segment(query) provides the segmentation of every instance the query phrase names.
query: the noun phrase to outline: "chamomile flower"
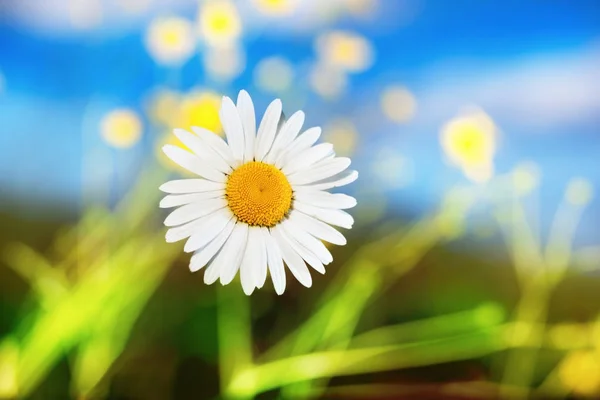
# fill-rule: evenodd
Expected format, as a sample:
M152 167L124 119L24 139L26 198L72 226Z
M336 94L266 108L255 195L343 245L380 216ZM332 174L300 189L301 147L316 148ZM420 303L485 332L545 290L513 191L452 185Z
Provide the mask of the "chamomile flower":
M193 253L190 263L190 271L197 271L205 267L204 282L209 285L219 279L222 285L229 284L239 272L244 292L249 295L257 288L263 288L269 272L276 292L281 295L287 286L284 264L301 284L309 288L313 283L307 264L321 274L332 260L332 256L321 240L338 245L346 245L346 238L331 225L349 229L353 224L353 217L343 210L356 206L356 199L344 194L332 194L326 190L349 184L358 178L358 171L348 170L350 159L336 156L330 143L315 144L322 131L317 126L301 132L305 117L302 111L295 112L287 121L282 121L282 103L278 98L269 105L257 129L253 102L246 91L240 91L236 105L229 97L223 97L220 116L227 142L207 129L192 127L193 133L175 128L174 133L192 152L168 144L162 149L168 157L184 168L199 176L194 179L173 180L164 184L159 189L169 194L159 203L162 208L177 207L165 219L167 243L187 239L183 251Z

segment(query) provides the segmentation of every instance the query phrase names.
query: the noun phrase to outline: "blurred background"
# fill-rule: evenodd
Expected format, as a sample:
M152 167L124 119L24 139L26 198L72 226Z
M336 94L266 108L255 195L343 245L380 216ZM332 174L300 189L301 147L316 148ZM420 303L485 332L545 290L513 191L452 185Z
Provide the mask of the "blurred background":
M600 203L593 195L600 182L600 4L593 0L543 2L396 0L45 0L0 0L0 398L13 399L306 399L453 399L600 398L600 215ZM221 134L218 112L221 96L236 96L240 88L250 91L260 115L272 99L281 97L287 116L302 108L307 114L307 126L323 126L323 140L334 144L338 154L350 156L361 177L346 191L357 198L354 229L347 232L348 246L331 248L335 259L324 276L314 275L312 289L304 288L289 276L286 293L278 297L270 285L246 298L238 281L226 287L204 286L201 273L190 274L182 244L165 244L158 186L169 179L186 175L158 151L164 143L177 143L170 130L200 125Z

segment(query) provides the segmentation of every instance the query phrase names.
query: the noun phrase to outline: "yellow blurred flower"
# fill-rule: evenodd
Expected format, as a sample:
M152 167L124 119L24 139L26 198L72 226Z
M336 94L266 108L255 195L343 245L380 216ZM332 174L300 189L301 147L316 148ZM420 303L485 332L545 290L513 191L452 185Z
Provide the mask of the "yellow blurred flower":
M240 35L242 30L242 26L239 14L237 9L233 2L226 0L207 0L201 4L199 11L199 27L201 36L209 45L218 47L221 46L230 46L237 40Z
M379 6L378 0L344 0L347 10L353 15L361 17L370 16L374 14Z
M309 75L309 83L314 92L327 99L334 99L340 96L346 88L347 84L347 77L344 72L326 65L320 64L316 64L313 68Z
M381 99L381 104L384 114L392 121L399 123L403 123L409 121L415 114L417 105L416 100L409 90L401 86L390 86L383 91Z
M254 0L255 7L264 14L269 15L277 16L288 15L293 12L296 7L298 3L298 0Z
M279 56L275 56L262 59L255 68L254 73L254 80L257 87L267 92L278 93L284 92L286 90L290 87L294 78L294 70L292 64L287 60Z
M470 179L477 182L486 182L493 174L493 160L496 144L496 128L491 118L481 111L477 111L452 119L443 127L440 138L442 147L446 155L451 162L462 168L466 176Z
M600 393L600 362L598 354L589 350L572 352L563 360L559 368L559 376L563 385L577 394L588 396L594 395Z
M316 44L316 50L320 60L326 64L348 72L361 72L366 70L372 66L374 59L374 52L371 43L364 37L352 32L344 31L332 31L321 34L317 39Z
M177 117L178 109L182 96L178 93L169 89L159 89L151 95L148 104L148 114L152 122L168 127L175 127L174 123Z
M214 79L224 81L228 81L237 77L245 70L246 64L246 56L243 49L239 46L233 46L229 47L208 47L203 53L203 59L206 72Z
M137 143L141 136L142 132L142 123L139 117L134 111L127 109L117 109L104 116L101 122L101 134L104 140L110 145L117 148L128 148Z
M591 200L593 196L593 187L590 181L586 179L582 178L575 178L570 181L567 187L566 196L568 202L574 205L578 206L582 206L588 204Z
M151 22L146 32L145 41L146 48L155 61L161 64L175 66L181 65L187 61L193 54L196 46L195 41L193 27L191 22L185 19L177 17L162 17L156 19Z
M333 144L338 156L350 156L355 151L359 136L357 131L353 123L346 119L337 119L328 124L323 131L323 140Z
M177 110L177 117L171 127L176 127L185 129L189 129L193 126L203 127L217 134L221 133L222 129L219 117L219 111L221 104L221 96L211 91L194 91L184 97Z

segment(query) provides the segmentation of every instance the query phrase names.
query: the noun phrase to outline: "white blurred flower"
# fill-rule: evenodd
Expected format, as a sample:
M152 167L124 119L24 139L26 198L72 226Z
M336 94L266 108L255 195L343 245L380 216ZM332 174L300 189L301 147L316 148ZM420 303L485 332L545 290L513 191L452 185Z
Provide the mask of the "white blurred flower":
M191 22L187 19L176 17L161 17L152 21L146 32L145 43L148 51L155 61L161 64L173 66L178 66L184 64L193 55L196 46L193 27Z
M354 124L348 119L341 118L339 119L335 119L325 126L323 136L323 140L333 144L336 149L336 153L342 156L348 156L352 155L357 145L359 137L357 130Z
M397 189L405 187L412 183L414 178L414 168L412 160L406 158L393 150L387 149L382 149L374 159L372 167L375 174L389 189Z
M246 56L242 47L238 46L232 46L230 47L208 47L203 53L204 66L209 75L216 80L228 81L236 78L245 70L246 64Z
M390 86L383 91L381 99L381 105L385 116L392 121L398 123L403 123L409 121L415 114L417 106L416 100L410 91L404 87L400 86Z
M209 45L215 47L230 47L235 43L241 34L242 30L242 26L238 10L233 2L228 0L206 0L201 3L198 16L200 33L202 39Z
M129 148L138 142L142 134L142 123L137 113L129 109L117 109L105 115L101 122L101 134L104 140L110 145L117 148Z
M352 32L339 30L326 32L320 35L316 41L316 51L320 59L323 63L345 71L355 73L364 71L371 67L374 61L374 51L370 42L365 37Z
M257 87L267 92L278 93L286 91L292 84L294 77L294 71L293 66L289 61L282 57L278 56L274 56L263 59L259 62L255 68L254 73L254 82Z
M346 74L343 72L330 66L317 63L309 74L309 82L314 92L327 99L334 99L340 96L345 90L348 84Z
M566 194L566 198L568 202L574 205L578 206L582 206L588 204L592 200L593 196L593 187L592 183L588 180L583 178L573 178L568 184Z
M267 15L276 16L288 15L292 13L298 5L299 0L253 0L255 7L261 12Z
M440 138L442 147L449 161L462 169L466 177L477 183L483 183L490 179L494 174L493 159L495 154L497 129L491 118L481 110L474 110L452 119L442 127Z

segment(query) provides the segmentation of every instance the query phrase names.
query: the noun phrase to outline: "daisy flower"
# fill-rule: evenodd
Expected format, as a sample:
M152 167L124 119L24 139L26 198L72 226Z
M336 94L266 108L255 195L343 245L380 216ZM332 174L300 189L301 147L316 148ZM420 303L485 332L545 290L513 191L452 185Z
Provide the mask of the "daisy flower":
M358 171L348 170L350 159L335 156L332 144L324 143L315 145L322 131L316 127L300 132L306 116L299 110L287 120L283 118L281 101L277 99L270 103L257 129L253 102L246 91L240 91L236 105L229 97L223 97L219 115L227 141L210 131L199 127L192 127L193 133L175 128L174 133L192 152L170 144L163 147L165 154L182 167L196 174L200 178L169 181L161 186L160 190L169 194L159 203L162 208L178 207L168 215L164 222L169 228L166 234L167 243L187 239L183 251L193 253L189 267L193 273L205 267L204 282L209 285L219 279L222 285L230 284L239 270L243 290L249 296L255 288L262 288L269 272L277 294L282 294L286 286L285 264L296 279L304 286L311 287L312 279L307 264L322 274L333 258L323 241L338 245L346 245L345 237L331 225L350 229L354 219L343 210L355 207L356 199L344 194L332 194L326 190L349 184L358 178Z

